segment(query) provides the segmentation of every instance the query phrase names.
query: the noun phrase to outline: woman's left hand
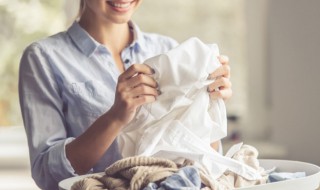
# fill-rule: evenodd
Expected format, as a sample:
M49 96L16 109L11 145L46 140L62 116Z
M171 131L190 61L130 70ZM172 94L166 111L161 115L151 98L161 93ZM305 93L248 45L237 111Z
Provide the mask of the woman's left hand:
M218 57L219 60L222 65L212 73L210 75L208 78L211 79L215 79L215 81L211 84L208 87L208 91L210 95L211 98L215 100L216 99L221 98L225 100L229 99L232 95L232 91L231 87L232 85L230 79L230 72L229 59L227 56L223 56L223 55Z

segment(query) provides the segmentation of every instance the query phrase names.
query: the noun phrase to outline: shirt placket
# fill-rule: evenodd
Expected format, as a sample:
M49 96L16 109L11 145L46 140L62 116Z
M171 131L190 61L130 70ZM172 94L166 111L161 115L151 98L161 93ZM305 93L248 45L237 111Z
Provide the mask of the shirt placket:
M124 64L124 67L126 71L133 63L131 62L133 62L131 54L132 48L133 47L128 47L124 49L121 53L121 58Z

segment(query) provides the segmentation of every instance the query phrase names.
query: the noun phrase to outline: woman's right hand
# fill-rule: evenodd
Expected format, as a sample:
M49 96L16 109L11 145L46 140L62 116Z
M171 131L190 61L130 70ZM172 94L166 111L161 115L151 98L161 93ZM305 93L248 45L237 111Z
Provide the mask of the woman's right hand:
M143 64L134 64L118 77L118 82L115 94L115 101L109 112L112 116L122 127L126 125L134 118L137 108L142 105L148 103L155 102L156 98L161 92L157 89L158 85L152 76L154 74L154 70L148 66Z
M134 118L137 108L143 104L153 102L159 94L156 81L153 79L152 75L154 72L152 68L142 64L134 64L119 76L115 94L115 100L113 105L109 111L104 114L104 116L100 117L82 134L70 143L66 145L66 155L72 166L75 170L77 174L85 174L99 161L114 141L122 127L126 125Z

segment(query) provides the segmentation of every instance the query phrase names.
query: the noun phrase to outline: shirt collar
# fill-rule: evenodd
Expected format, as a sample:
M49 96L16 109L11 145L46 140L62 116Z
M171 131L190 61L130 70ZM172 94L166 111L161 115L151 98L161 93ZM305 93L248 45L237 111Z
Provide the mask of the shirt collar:
M80 26L78 22L74 22L68 30L67 32L73 41L76 45L85 55L89 57L95 51L98 46L91 36Z
M79 24L79 23L75 21L68 30L67 32L75 44L86 56L90 57L93 53L99 46L104 46L98 42L91 37ZM146 48L146 44L145 39L142 32L140 30L138 26L131 21L128 22L129 26L133 33L133 42L128 46L131 47L136 51L139 51Z
M135 50L139 51L143 49L146 49L146 42L144 37L143 34L138 26L131 21L129 21L129 24L128 22L130 28L133 32L133 41L129 46L134 48Z

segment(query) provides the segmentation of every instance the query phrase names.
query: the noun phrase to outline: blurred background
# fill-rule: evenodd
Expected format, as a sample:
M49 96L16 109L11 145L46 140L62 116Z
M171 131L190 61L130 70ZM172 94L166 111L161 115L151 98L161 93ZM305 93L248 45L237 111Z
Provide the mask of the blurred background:
M320 125L320 74L320 63L319 59L320 51L320 0L302 1L298 0L181 0L145 0L133 19L143 31L158 33L170 36L181 42L191 37L195 36L207 43L218 43L221 54L229 55L232 71L232 79L234 95L227 103L229 125L228 136L224 141L225 149L237 142L243 141L256 147L260 152L260 158L286 159L303 161L320 165L319 145ZM14 189L18 190L37 189L31 178L27 144L20 112L17 92L19 62L22 52L27 45L34 41L67 29L75 19L78 9L78 0L57 0L53 1L41 0L0 0L0 149L0 189L7 190Z

